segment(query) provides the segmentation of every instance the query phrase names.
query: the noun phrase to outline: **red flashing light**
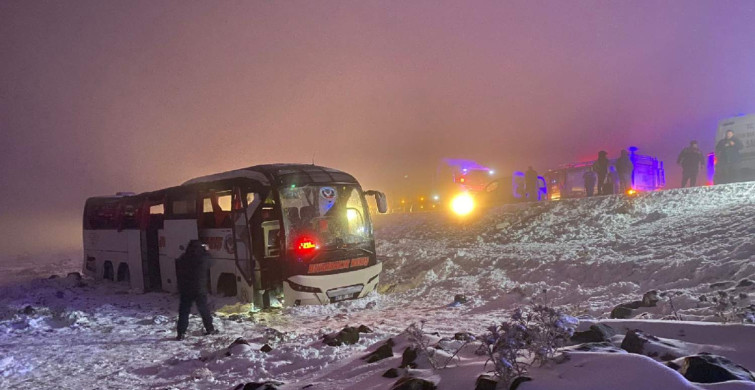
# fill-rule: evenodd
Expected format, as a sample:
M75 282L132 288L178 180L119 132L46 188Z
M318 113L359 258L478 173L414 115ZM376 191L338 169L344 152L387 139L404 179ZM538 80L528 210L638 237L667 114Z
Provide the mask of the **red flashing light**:
M461 177L460 179L460 183L465 183L465 177Z
M319 247L317 243L313 238L306 236L300 236L294 243L294 248L295 252L299 255L309 255L316 251Z

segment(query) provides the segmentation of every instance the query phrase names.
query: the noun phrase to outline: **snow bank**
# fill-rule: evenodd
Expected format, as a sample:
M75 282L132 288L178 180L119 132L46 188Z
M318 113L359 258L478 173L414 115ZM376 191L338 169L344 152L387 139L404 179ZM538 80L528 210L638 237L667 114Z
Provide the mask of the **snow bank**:
M755 370L755 326L741 323L751 308L755 282L755 183L645 193L633 198L616 196L496 208L475 220L460 222L440 213L378 216L376 220L377 251L385 265L379 292L357 301L247 313L243 305L229 306L214 319L221 334L202 338L200 318L192 315L188 340L174 342L177 297L169 294L132 294L127 285L61 278L48 280L50 273L64 274L80 268L80 255L12 261L0 290L0 388L138 388L201 389L232 388L240 383L270 380L284 382L283 389L388 389L397 379L381 376L390 368L397 368L408 342L401 333L410 324L425 320L425 329L437 343L462 331L478 334L506 317L514 307L540 301L561 307L582 319L582 329L596 322L608 324L620 333L610 341L616 350L627 330L639 329L657 337L666 352L683 353L712 352ZM568 361L530 371L533 381L524 383L519 389L608 388L727 389L755 387L739 381L707 386L688 382L656 357L604 352L573 352ZM422 364L408 373L434 382L442 389L473 389L476 377L485 372L485 361L470 343L446 369L436 371ZM349 326L367 325L375 332L362 334L356 344L333 347L322 344L322 336ZM640 301L648 290L655 290L659 300L653 305L635 305L627 319L607 319L615 306ZM390 339L394 339L393 357L368 364L361 358ZM213 297L215 308L234 304L233 300ZM453 303L456 294L466 295L466 304ZM231 345L241 336L247 343Z

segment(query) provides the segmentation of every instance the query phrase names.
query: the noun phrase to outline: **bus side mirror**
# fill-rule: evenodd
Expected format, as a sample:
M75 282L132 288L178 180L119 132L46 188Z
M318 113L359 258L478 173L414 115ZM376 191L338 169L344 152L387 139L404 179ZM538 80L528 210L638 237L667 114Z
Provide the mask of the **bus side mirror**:
M370 195L375 197L376 202L379 213L383 214L387 213L388 209L387 199L385 194L381 192L372 190L365 191L365 195Z

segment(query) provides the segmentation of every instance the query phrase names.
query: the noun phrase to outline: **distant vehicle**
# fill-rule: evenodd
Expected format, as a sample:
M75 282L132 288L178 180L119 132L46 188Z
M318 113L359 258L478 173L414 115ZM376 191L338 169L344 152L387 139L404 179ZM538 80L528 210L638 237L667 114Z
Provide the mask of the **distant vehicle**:
M482 191L487 184L491 181L491 177L496 173L493 169L479 164L473 160L459 159L444 159L442 164L438 169L438 175L436 187L448 189L451 188L453 192L464 191L477 192Z
M736 170L736 181L750 181L755 180L755 114L750 114L723 119L719 122L716 134L715 144L725 137L727 131L732 130L735 136L741 140L743 144L743 148L740 152L740 161ZM715 164L717 163L713 153L709 154L708 173L708 178L709 184L717 183L715 175Z
M490 181L483 190L477 197L479 203L484 206L489 207L506 204L510 204L529 201L526 196L525 181L525 174L520 171L514 171L511 176L506 176ZM539 201L548 199L548 189L546 183L546 179L542 176L538 176L538 187L537 196Z
M480 196L496 173L493 169L482 165L472 160L464 159L454 159L446 158L438 165L432 198L440 201L440 209L450 211L459 216L465 216L473 212L480 202Z
M210 292L235 297L260 307L271 306L271 297L282 297L285 305L320 304L363 297L376 288L382 268L376 257L372 224L365 195L375 196L379 213L387 212L385 195L376 191L363 191L354 177L339 170L311 165L293 164L273 164L256 166L192 179L179 186L136 195L128 194L87 199L83 217L84 272L94 278L129 282L134 290L176 292L177 288L175 262L191 239L198 239L208 245L213 264L210 270Z
M464 159L447 159L442 160L438 165L432 189L422 194L409 197L401 197L391 205L391 212L396 213L437 211L450 212L462 217L472 213L477 209L493 206L527 201L525 189L525 173L517 171L513 172L509 175L502 175L491 168L482 165L472 160ZM547 189L545 180L542 176L538 176L538 200L547 200Z
M439 161L434 175L427 174L420 180L412 180L412 186L408 185L404 187L402 195L393 197L390 209L392 213L408 213L442 211L448 211L454 198L462 193L475 194L481 192L494 176L495 171L472 160L464 159L454 159L446 158Z
M558 168L545 172L548 189L548 196L549 200L584 197L586 193L583 176L586 171L593 166L596 160L592 160L562 165ZM629 147L630 158L634 166L631 191L655 191L665 187L665 172L663 162L652 156L636 154L637 147ZM609 165L613 166L616 162L616 158L609 160Z

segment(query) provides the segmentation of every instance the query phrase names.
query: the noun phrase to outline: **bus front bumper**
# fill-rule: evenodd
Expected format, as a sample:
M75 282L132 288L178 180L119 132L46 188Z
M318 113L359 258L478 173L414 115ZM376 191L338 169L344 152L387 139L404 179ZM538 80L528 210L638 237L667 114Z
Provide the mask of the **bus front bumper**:
M283 284L284 294L284 305L287 306L324 304L363 297L375 290L379 280L379 275L382 270L382 262L369 267L359 270L327 275L298 275L289 277Z

